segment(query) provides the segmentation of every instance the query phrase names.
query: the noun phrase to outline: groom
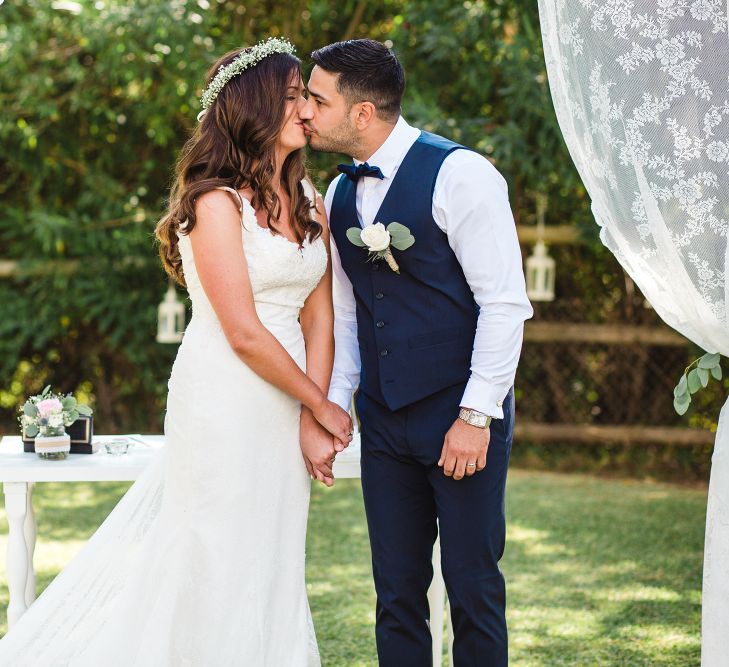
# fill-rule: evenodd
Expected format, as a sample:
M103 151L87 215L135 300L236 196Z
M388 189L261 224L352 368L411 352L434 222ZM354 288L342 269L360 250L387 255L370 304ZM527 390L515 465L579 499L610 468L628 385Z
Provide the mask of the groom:
M329 187L325 201L333 242L336 353L329 398L347 409L358 386L356 405L362 426L362 486L370 536L377 601L376 630L379 664L384 667L422 667L432 663L427 593L432 577L432 548L439 530L443 572L451 607L456 667L507 665L504 581L498 566L505 542L504 491L514 423L513 383L522 341L523 321L533 314L526 296L518 242L504 179L484 157L444 138L412 128L400 115L405 73L394 54L380 42L362 39L332 44L314 52L308 103L301 113L312 149L351 155L355 164L340 165L341 174ZM406 250L390 249L399 274L385 260L368 261L368 251L348 238L347 231L396 221L407 227L416 241ZM388 239L381 228L371 228L363 237L378 250Z

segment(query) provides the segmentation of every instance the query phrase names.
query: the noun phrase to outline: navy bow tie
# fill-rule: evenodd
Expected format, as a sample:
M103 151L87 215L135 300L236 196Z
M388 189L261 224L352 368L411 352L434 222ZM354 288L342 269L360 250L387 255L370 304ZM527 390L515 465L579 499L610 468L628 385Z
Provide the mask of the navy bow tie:
M338 171L343 173L355 183L363 176L372 176L380 179L384 179L384 175L379 167L369 165L366 161L357 166L345 164L339 164L337 167Z

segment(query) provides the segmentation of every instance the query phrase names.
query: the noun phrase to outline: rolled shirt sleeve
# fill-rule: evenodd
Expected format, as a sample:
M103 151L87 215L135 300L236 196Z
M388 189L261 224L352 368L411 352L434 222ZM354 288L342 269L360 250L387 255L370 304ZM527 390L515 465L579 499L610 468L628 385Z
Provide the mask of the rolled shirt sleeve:
M488 160L472 151L458 150L450 154L443 163L436 182L433 203L433 215L437 225L447 234L449 243L459 262L480 309L471 362L471 374L460 404L496 418L503 418L502 402L513 384L522 346L524 321L533 315L533 311L527 297L520 249L514 221L509 202L506 181Z

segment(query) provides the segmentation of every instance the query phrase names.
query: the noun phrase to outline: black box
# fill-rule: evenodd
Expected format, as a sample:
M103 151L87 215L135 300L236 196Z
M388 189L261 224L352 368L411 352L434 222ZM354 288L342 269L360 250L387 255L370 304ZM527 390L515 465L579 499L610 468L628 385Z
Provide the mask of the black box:
M71 446L70 453L75 454L92 454L97 452L99 447L98 444L93 442L93 416L86 416L80 415L76 421L65 429L71 440ZM25 452L35 453L34 438L28 438L23 432L22 437Z

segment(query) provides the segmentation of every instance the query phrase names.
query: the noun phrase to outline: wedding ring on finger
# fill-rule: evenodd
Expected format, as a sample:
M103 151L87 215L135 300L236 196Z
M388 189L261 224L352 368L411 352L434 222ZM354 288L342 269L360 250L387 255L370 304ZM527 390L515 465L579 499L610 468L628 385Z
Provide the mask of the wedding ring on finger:
M476 467L476 463L474 462L469 462L468 464L467 462L467 467L471 468L472 467Z

